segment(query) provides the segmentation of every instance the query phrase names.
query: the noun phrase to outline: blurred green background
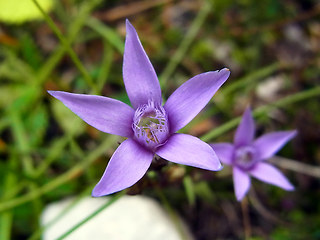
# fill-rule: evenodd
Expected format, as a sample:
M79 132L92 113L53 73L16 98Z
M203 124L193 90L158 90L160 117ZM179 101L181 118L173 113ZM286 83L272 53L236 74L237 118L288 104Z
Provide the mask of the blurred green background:
M231 76L208 105L182 132L193 134L208 142L232 141L234 130L246 106L250 104L255 111L258 135L273 131L297 129L300 134L278 153L281 158L272 159L296 187L296 191L290 192L254 180L248 198L242 203L237 202L234 195L231 171L227 166L220 172L211 172L166 162L154 164L144 178L128 190L126 194L142 194L156 199L170 211L180 215L196 239L320 239L320 167L320 51L320 6L317 0L256 1L252 0L231 1L227 0L170 0L138 1L100 0L84 1L76 0L40 1L30 0L10 1L0 0L0 239L38 239L42 230L39 225L39 215L46 204L72 196L89 196L92 189L101 177L107 163L117 146L123 139L103 133L87 125L60 102L52 98L46 91L53 90L104 95L129 103L122 80L122 60L125 32L125 18L129 19L137 31L144 47L159 77L165 99L182 83L193 76L202 72L228 67L231 71ZM243 219L249 219L249 225L244 223Z

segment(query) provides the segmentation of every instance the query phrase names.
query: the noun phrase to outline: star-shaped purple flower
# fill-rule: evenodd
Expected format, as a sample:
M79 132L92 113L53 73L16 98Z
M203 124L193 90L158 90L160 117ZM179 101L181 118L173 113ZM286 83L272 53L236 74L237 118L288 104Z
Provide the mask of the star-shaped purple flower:
M93 190L92 196L97 197L117 192L131 186L141 179L151 164L154 154L175 163L183 164L214 171L220 170L222 167L216 154L208 144L195 137L186 134L174 133L186 125L203 109L223 83L227 80L230 74L229 69L203 73L192 78L180 86L169 98L163 107L160 85L153 67L141 44L135 29L127 19L126 24L126 36L123 67L123 77L126 90L133 108L117 100L101 96L77 94L58 91L48 91L51 95L63 102L68 108L90 125L104 132L122 136L127 138L115 151L101 179Z
M233 166L233 178L235 193L237 200L241 201L250 188L251 183L250 176L252 176L267 183L275 185L289 191L294 190L294 187L280 171L271 165L265 162L265 160L271 157L285 145L290 140L296 135L296 131L281 131L269 133L262 136L255 140L254 141L255 125L250 108L247 108L239 125L236 131L233 144L229 143L216 143L210 144L215 151L219 158L224 164Z

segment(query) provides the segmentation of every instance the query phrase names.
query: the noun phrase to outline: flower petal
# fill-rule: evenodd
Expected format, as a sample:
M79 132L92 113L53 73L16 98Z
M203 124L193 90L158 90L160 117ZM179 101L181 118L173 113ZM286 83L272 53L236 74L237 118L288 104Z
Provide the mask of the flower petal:
M146 172L150 165L152 161L154 154L148 151L143 148L137 143L132 139L128 139L121 143L121 144L114 153L110 160L106 169L102 177L98 183L95 187L92 192L92 197L98 197L110 194L115 192L120 191L131 186L141 179Z
M161 105L162 102L160 85L156 74L154 69L151 63L142 46L138 36L134 28L128 20L126 20L126 32L127 30L125 45L123 67L123 78L127 93L132 105L135 109L140 106L148 103L148 100L153 100L156 104Z
M250 172L251 175L256 178L267 183L275 185L284 189L288 191L290 191L294 190L294 187L288 180L278 169L271 165L263 162L260 162L256 164L256 165Z
M184 127L186 125L201 111L210 100L223 83L226 81L230 74L229 70L225 68L219 71L209 72L203 73L196 76L192 78L180 86L169 98L165 104L164 107L168 115L170 123L170 132L173 133Z
M72 111L76 114L82 119L90 125L94 127L103 132L118 135L125 137L131 137L133 134L132 127L132 123L134 114L134 110L130 107L124 103L117 100L101 96L80 94L75 94L66 92L58 91L48 91L48 93L59 100Z
M190 135L184 134L173 134L168 140L165 145L162 146L157 149L156 152L159 156L169 161L177 163L196 167L208 170L217 171L222 169L221 164L213 149L209 145L197 138Z
M209 144L213 149L222 163L229 165L233 164L232 163L232 160L234 152L234 148L233 144L229 143L212 143L214 144Z
M297 134L297 131L278 131L280 132L275 132L263 135L261 137L254 141L253 145L257 150L259 157L260 160L264 160L271 157L278 151L290 140Z
M234 167L233 170L233 177L235 194L238 201L241 201L245 195L246 195L250 188L251 184L250 176L247 173L240 169L236 167Z
M248 107L243 115L242 119L236 131L234 139L234 142L236 146L243 146L251 144L253 140L255 132L255 125L254 120L252 116L251 109Z

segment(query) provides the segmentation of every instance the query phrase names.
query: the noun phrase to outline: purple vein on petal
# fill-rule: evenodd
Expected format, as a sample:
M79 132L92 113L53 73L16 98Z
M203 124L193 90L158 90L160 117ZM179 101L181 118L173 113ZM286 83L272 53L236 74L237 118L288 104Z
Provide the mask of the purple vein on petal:
M135 109L140 106L148 103L148 100L153 100L157 105L161 105L162 102L160 85L155 71L149 59L142 46L136 31L129 21L127 19L126 24L126 29L127 33L126 37L124 54L123 69L123 78L127 93L132 105Z

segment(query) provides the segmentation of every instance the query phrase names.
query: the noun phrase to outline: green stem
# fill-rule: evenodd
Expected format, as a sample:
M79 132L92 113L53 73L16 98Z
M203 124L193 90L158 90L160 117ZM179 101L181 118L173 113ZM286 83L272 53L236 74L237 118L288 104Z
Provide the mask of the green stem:
M10 126L10 119L6 116L1 116L0 123L0 133L9 126Z
M32 159L30 156L30 148L28 138L26 133L22 122L19 113L18 113L12 110L9 111L8 111L10 118L12 131L16 145L17 148L22 161L24 173L28 176L32 176L34 170L33 165Z
M98 19L94 18L89 18L87 22L86 21L86 25L95 31L99 34L108 42L119 52L122 54L123 54L124 50L124 42L120 36L118 35L116 31L99 21Z
M186 175L183 179L183 183L185 190L186 194L189 204L193 206L195 203L196 198L195 194L194 185L193 181L190 175Z
M46 171L53 161L57 159L61 154L61 153L70 141L71 141L72 137L73 136L66 135L62 137L54 142L49 148L50 150L46 155L45 159L42 161L34 172L33 176L34 178L38 178Z
M78 33L86 22L87 19L90 14L90 13L94 7L102 1L103 0L96 0L92 1L84 2L78 14L77 18L71 23L70 30L68 34L67 41L69 43L68 46L72 44L72 43L76 38ZM68 47L64 45L60 45L55 51L41 68L37 75L37 84L40 84L44 82L50 75L52 71L60 61Z
M76 165L71 169L65 173L48 183L39 188L36 189L22 196L0 203L0 212L13 208L28 202L45 194L53 190L69 181L74 179L80 176L83 171L100 156L110 147L115 144L116 140L115 136L109 136L106 140L86 157L84 159L82 162Z
M114 51L107 41L104 41L104 52L102 62L100 67L99 74L97 79L97 83L99 92L101 92L101 91L107 80L112 66Z
M13 212L9 210L4 212L0 215L0 239L4 240L8 240L11 239L11 230L13 219ZM17 177L14 173L10 171L5 171L7 172L5 177L3 189L3 194L2 199L4 200L8 200L10 196L11 189L14 188L17 181ZM15 152L12 151L10 155L9 163L8 164L10 169L16 169L18 166L18 160Z
M249 74L242 78L237 80L237 81L231 83L221 89L221 91L219 90L223 95L228 95L238 89L243 88L254 82L260 79L264 78L268 76L277 70L278 70L283 67L282 66L282 65L278 63L274 63L272 64L267 66L263 68L257 70L250 74Z
M189 30L186 34L185 38L182 41L177 50L173 56L162 73L159 78L161 86L166 86L168 80L175 70L178 65L179 64L189 48L192 42L196 36L209 13L210 13L211 9L211 5L209 1L204 1L204 2L197 16L193 22Z
M73 227L56 239L57 240L61 240L68 236L69 235L74 231L93 218L101 212L106 208L110 206L118 200L124 195L125 191L123 191L119 193L115 195L114 194L110 200L109 200L103 205L87 217L81 221Z
M83 76L89 86L95 91L96 91L96 86L95 86L91 77L81 62L76 54L71 47L68 41L63 35L59 29L50 17L42 8L37 1L38 0L32 0L42 14L44 18L50 27L59 39L60 41L63 45L74 63Z
M302 101L306 99L320 95L320 87L317 87L297 93L283 98L275 102L262 106L258 108L253 111L253 115L256 117L263 115L267 113L272 109L278 107L284 107L289 104L292 104L296 102ZM238 125L242 117L238 117L231 120L219 127L214 129L201 137L202 141L210 141L215 138L219 136Z

